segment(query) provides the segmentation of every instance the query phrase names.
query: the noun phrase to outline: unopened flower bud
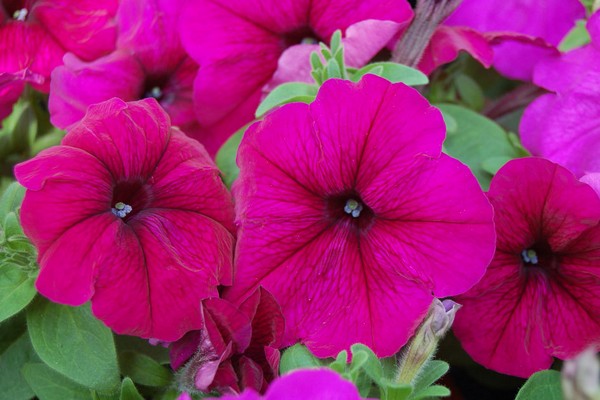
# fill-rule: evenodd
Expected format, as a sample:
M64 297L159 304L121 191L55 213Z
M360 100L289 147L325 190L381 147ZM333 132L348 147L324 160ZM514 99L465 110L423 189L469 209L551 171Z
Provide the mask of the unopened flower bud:
M589 348L578 355L576 358L565 361L561 372L561 377L563 393L565 400L600 400L600 361L596 355L596 351L593 348Z

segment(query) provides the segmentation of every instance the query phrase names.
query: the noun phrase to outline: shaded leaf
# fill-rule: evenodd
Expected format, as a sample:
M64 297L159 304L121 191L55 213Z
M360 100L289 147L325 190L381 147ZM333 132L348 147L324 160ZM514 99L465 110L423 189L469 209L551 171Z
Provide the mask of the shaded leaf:
M515 400L562 400L562 392L559 372L552 370L538 371L530 377L519 391Z
M34 393L21 373L21 369L26 363L38 360L32 347L27 333L23 332L0 356L0 400L26 400L33 397Z
M131 351L125 351L119 355L119 361L121 368L122 374L129 377L135 382L142 385L154 387L160 387L168 385L172 379L172 372L147 355Z
M245 131L249 125L247 125L234 133L221 147L218 152L215 159L217 166L221 172L225 184L229 189L239 174L239 169L236 162L237 152Z
M121 387L121 391L120 395L119 400L144 400L140 393L138 391L133 382L130 378L126 377L123 381Z
M29 276L27 272L17 266L10 263L4 263L0 265L0 323L20 311L30 303L37 293L34 285L35 279Z

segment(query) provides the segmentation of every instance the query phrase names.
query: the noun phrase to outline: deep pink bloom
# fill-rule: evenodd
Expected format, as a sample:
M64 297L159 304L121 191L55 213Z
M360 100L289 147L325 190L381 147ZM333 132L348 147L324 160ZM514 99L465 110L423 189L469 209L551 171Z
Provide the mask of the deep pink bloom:
M279 378L273 382L264 396L261 396L251 390L247 390L239 395L228 395L220 397L221 400L336 400L360 400L362 399L356 387L350 382L344 379L334 371L324 368L318 369L305 369L296 370Z
M168 341L178 340L186 332L202 327L198 305L201 299L217 295L217 284L231 284L231 264L233 241L233 210L230 196L219 177L219 172L202 146L171 126L169 118L154 99L125 103L117 98L90 107L84 119L66 135L61 145L43 151L33 159L18 165L15 169L16 178L28 189L20 211L24 231L38 249L41 269L36 284L38 291L55 302L78 306L91 299L93 313L116 332Z
M193 81L198 70L197 64L187 56L182 47L176 29L178 18L181 12L182 1L164 0L122 0L117 15L119 28L118 49L111 54L91 62L82 61L73 54L67 54L64 60L65 65L58 68L53 73L49 107L53 124L63 129L71 126L82 118L88 106L115 97L128 101L151 97L155 97L171 117L173 124L181 128L184 132L202 140L212 155L218 147L198 136L199 129L193 107L192 98Z
M562 359L573 357L592 343L600 343L600 199L593 189L577 180L574 175L564 168L545 159L527 158L510 161L493 178L488 196L494 207L497 236L497 252L485 276L475 287L456 300L464 306L457 314L453 328L466 351L478 362L487 367L506 374L526 377L539 370L550 367L553 356Z
M600 11L590 18L587 25L592 41L589 45L569 52L556 59L540 62L535 68L534 79L535 84L557 93L543 95L535 101L526 109L520 124L520 133L523 144L532 154L545 157L568 168L578 176L594 172L600 172L600 126L597 122L600 118Z
M290 104L277 109L249 128L240 146L237 160L241 171L234 188L239 236L235 281L230 293L233 298L245 298L259 283L270 291L280 303L286 319L286 344L300 339L319 357L332 356L358 342L370 346L380 357L394 354L408 339L426 312L434 296L441 297L461 293L474 285L483 274L494 252L494 233L491 208L468 167L440 152L446 129L441 114L413 89L368 74L357 84L341 80L326 81L313 104Z
M547 0L542 2L535 0L464 0L446 22L447 25L458 26L467 26L481 32L512 32L530 36L534 38L540 38L552 46L557 46L564 37L574 25L577 20L585 17L585 9L579 0ZM498 45L494 46L494 67L503 74L511 78L531 81L533 66L541 60L550 57L556 56L557 52L552 47L541 45L534 40L525 40L516 36L515 40L502 40Z
M279 352L285 324L280 307L270 293L261 288L238 307L226 300L217 298L204 300L201 305L203 320L203 330L190 332L181 339L171 345L171 362L174 369L179 369L180 385L204 392L216 390L222 393L238 393L247 388L263 392L271 381L278 376L279 364Z
M187 51L202 67L195 80L194 99L197 114L202 125L223 141L236 130L254 119L254 113L261 99L263 87L269 83L278 67L278 59L287 48L301 43L306 39L328 42L333 32L338 29L344 31L353 24L370 19L405 22L413 15L407 0L192 0L182 14L180 28L183 44ZM379 45L379 39L375 38L372 44Z

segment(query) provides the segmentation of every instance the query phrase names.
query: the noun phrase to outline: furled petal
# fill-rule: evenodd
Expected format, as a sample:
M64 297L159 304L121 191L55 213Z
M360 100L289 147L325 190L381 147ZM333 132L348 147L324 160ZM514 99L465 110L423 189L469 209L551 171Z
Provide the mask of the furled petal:
M55 69L52 74L49 108L52 123L63 129L68 129L83 118L89 105L97 103L117 97L124 101L137 100L142 92L145 76L142 68L135 58L122 51L118 51L89 63L79 60L75 55L68 53L64 58L64 65Z
M570 92L563 95L545 95L539 98L527 108L521 122L520 129L523 145L535 155L543 156L568 168L577 176L581 176L587 173L600 171L600 159L597 155L600 151L600 128L597 121L600 116L600 108L599 97L597 93L591 94L575 92Z
M281 339L284 332L285 322L279 305L271 293L261 286L253 295L240 305L240 310L246 314L252 322L252 336L251 345L260 347L269 346L276 348L281 345Z
M118 4L118 0L107 0L100 2L92 0L37 0L31 10L32 14L66 51L72 52L82 59L92 60L108 53L115 48L117 31L114 19Z
M225 344L232 343L232 352L237 353L243 353L245 349L249 346L252 334L252 329L251 320L235 306L231 303L223 299L216 298L212 299L207 299L203 301L203 305L205 316L209 314Z
M130 178L148 178L154 171L165 150L170 135L169 118L154 99L148 99L133 103L127 103L115 98L102 103L90 106L87 113L82 122L72 129L63 141L63 145L78 147L98 158L114 176L115 180Z

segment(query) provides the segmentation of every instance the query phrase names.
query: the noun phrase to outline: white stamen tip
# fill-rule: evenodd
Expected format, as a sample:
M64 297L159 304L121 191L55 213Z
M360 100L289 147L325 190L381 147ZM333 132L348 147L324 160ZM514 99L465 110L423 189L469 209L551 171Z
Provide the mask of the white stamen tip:
M19 21L25 21L26 17L27 17L28 11L26 8L24 8L14 12L13 17L15 19Z
M114 215L120 218L123 218L132 211L132 207L131 206L121 202L117 202L119 203L116 203L114 208L111 210Z
M344 207L344 212L350 215L354 218L359 218L360 214L363 209L363 205L359 202L353 199L348 199Z
M527 263L534 264L534 265L538 264L539 259L538 258L536 251L532 249L527 249L522 251L521 255L523 260Z

